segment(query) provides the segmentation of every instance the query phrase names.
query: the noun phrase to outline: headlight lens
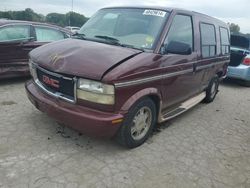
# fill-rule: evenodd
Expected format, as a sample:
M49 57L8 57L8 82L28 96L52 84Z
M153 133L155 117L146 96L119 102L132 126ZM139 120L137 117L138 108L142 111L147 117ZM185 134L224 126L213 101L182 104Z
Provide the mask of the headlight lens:
M115 97L114 86L112 85L103 84L103 83L85 79L80 79L78 80L77 89L77 98L80 99L86 100L92 102L103 104L113 105L115 100Z

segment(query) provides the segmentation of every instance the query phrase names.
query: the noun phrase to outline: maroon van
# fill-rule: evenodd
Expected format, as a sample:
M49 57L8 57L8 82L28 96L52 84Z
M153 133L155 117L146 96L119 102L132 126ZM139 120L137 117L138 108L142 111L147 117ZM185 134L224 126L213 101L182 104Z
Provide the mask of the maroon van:
M13 20L4 20L0 19L0 79L3 79L15 77L26 76L30 75L29 69L28 62L29 57L28 56L29 52L35 48L53 41L55 41L67 38L71 35L71 32L67 30L60 27L48 24L43 23L23 21Z
M26 83L27 95L31 102L40 110L58 121L86 134L104 137L115 137L121 144L131 148L141 145L149 136L156 123L160 123L170 119L184 112L202 101L209 102L213 101L218 91L219 82L226 74L230 57L229 32L227 24L216 19L199 13L183 10L158 7L117 7L101 9L82 27L74 39L68 39L46 45L33 50L30 54L30 68L33 79Z

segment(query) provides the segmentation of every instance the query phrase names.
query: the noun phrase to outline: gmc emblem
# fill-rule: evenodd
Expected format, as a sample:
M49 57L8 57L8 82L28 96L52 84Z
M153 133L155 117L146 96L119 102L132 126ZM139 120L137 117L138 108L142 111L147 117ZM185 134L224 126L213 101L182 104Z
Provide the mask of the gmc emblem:
M49 76L43 75L42 78L43 78L43 82L50 86L51 86L55 88L59 88L59 81L48 77Z

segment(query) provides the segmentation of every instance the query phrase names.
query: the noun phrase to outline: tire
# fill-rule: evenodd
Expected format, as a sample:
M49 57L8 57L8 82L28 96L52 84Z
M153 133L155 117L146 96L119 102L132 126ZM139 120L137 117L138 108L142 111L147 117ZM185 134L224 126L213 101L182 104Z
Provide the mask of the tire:
M155 104L151 99L147 98L143 98L133 105L129 111L123 123L120 128L116 137L117 142L122 145L129 148L134 148L139 146L143 144L148 138L151 134L154 127L156 123L156 108Z
M205 103L209 103L213 102L218 92L219 84L219 77L216 75L217 76L213 77L209 84L208 88L206 90L206 96L204 100Z

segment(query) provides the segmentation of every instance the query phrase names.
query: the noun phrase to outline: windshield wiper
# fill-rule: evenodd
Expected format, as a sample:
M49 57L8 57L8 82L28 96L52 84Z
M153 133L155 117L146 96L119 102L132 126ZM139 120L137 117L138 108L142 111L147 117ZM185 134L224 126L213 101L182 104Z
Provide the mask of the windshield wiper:
M84 39L85 39L85 36L87 36L83 33L76 33L72 35L73 38Z
M95 38L105 39L105 40L117 43L119 43L119 40L115 38L108 36L100 35L96 35Z
M111 44L117 45L123 47L135 49L142 51L144 51L144 49L135 47L135 46L127 44L125 44L119 43L121 42L117 39L113 37L107 36L96 35L95 37L98 38L104 39L110 42L111 42Z
M142 48L136 47L132 45L124 44L118 44L123 47L130 48L142 51L144 52L145 50Z

